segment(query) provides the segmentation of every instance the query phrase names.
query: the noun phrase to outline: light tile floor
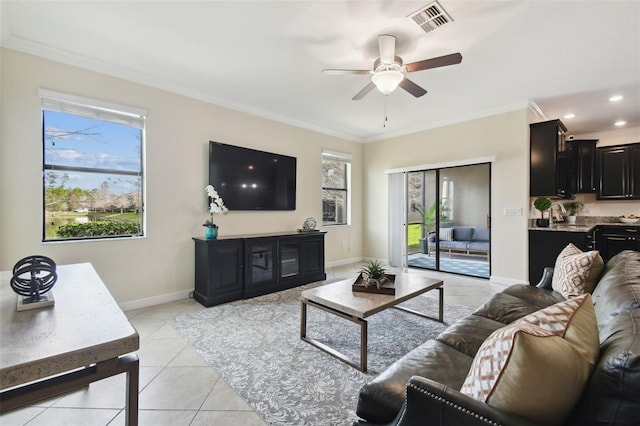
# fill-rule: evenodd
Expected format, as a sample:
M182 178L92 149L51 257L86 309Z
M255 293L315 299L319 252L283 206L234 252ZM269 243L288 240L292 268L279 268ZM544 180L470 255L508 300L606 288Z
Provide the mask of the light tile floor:
M218 375L173 329L170 321L179 315L206 309L195 301L188 299L125 312L141 337L139 355L140 363L139 422L140 426L195 426L230 425L261 426L267 424ZM125 376L121 374L92 384L86 388L0 416L0 425L59 426L123 426L125 422L124 412L125 398ZM410 269L410 273L422 274L443 280L445 284L445 303L475 307L505 287L483 280L430 271ZM328 278L356 277L360 264L328 268L327 273ZM427 297L437 297L437 292L428 292ZM339 362L333 358L327 357L327 362Z

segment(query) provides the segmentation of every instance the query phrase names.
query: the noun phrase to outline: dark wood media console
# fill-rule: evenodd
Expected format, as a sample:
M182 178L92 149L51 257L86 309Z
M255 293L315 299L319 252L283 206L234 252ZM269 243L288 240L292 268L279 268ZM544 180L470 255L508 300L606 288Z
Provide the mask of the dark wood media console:
M195 242L195 287L194 298L205 307L240 299L253 297L298 286L306 283L326 279L324 264L324 232L318 232L265 234L223 237L215 240L207 240L203 238L193 238Z

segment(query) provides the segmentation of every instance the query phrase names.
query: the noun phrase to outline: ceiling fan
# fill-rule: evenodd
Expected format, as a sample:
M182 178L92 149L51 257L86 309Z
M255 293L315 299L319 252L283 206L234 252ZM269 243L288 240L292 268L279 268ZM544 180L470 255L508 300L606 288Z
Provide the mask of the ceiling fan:
M381 92L386 95L392 92L399 86L415 97L423 96L427 91L406 77L405 73L413 72L462 63L462 55L458 53L427 59L403 65L402 58L395 55L395 35L381 34L378 38L380 57L375 60L372 70L322 69L322 73L330 75L359 74L372 74L371 82L355 95L351 100L360 100L375 87Z

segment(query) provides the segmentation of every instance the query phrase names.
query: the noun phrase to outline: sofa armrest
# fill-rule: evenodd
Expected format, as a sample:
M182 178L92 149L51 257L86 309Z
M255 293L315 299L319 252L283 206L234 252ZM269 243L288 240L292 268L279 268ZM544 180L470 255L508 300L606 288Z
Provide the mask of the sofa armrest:
M546 267L543 271L543 274L539 282L535 287L548 290L552 290L552 280L553 276L554 268L550 267Z
M466 426L471 425L502 425L535 426L534 423L520 416L511 414L474 399L452 388L426 378L418 376L413 376L408 383L405 402L396 420L398 426L408 426L427 425L431 426L446 425Z

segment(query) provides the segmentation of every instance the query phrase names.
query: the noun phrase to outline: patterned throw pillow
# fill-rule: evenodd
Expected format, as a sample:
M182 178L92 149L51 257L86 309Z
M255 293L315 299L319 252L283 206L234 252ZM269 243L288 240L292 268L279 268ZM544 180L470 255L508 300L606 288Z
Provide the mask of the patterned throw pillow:
M599 332L594 308L590 294L586 293L540 310L526 316L514 322L513 324L527 324L534 325L565 339L581 354L590 365L595 365L599 356Z
M528 323L515 323L497 330L485 340L475 357L470 370L460 391L473 398L505 411L525 417L539 424L549 425L562 424L566 419L578 400L589 378L592 366L581 356L571 343L554 333Z
M558 303L528 315L493 333L483 344L477 353L463 386L461 392L486 403L523 416L544 424L562 423L580 396L599 355L599 344L598 327L590 294L584 294Z
M443 241L453 241L453 228L440 228L439 230L440 240Z
M604 267L604 263L598 251L583 252L574 245L570 243L558 256L556 260L552 282L552 289L559 292L566 298L574 297L586 293L591 293L595 287L597 281Z

